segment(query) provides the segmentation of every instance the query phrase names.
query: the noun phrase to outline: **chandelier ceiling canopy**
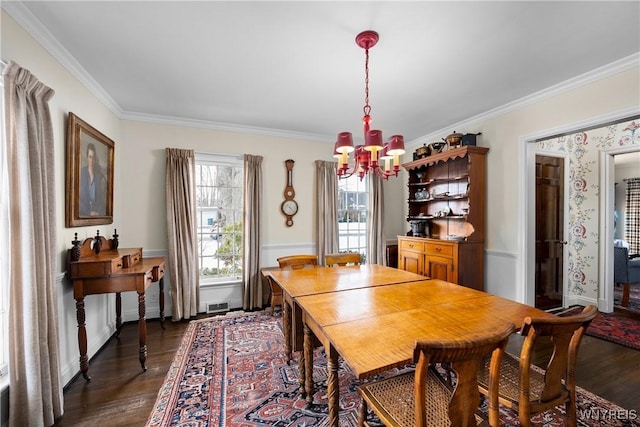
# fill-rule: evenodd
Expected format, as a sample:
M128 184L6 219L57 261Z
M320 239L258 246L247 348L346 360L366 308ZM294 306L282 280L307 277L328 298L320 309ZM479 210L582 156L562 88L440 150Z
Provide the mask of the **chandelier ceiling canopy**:
M371 107L369 103L369 49L375 46L379 39L378 32L368 30L357 35L355 40L357 45L365 50L365 103L363 109L364 144L354 146L352 132L339 132L334 148L334 157L339 158L338 171L338 178L348 178L356 172L361 179L370 172L386 179L390 176L397 176L399 171L399 156L405 153L403 135L392 135L387 142L383 142L382 130L370 130L371 114ZM349 155L352 151L354 155L353 169L349 170ZM384 169L379 163L384 160Z

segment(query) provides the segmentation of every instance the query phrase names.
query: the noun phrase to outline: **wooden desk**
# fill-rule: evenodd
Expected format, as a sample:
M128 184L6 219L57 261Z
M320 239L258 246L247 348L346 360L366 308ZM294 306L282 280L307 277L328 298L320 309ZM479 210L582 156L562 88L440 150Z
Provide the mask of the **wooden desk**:
M111 293L116 293L116 335L118 335L122 326L121 317L121 292L136 291L138 295L139 360L143 371L147 371L145 364L147 355L146 336L146 301L145 296L146 290L154 281L159 283L159 297L161 326L164 330L164 270L166 261L164 257L142 258L142 248L110 249L109 244L105 239L102 248L108 248L96 255L90 248L92 239L88 239L83 243L80 259L73 261L69 260L69 275L74 287L78 326L78 340L80 355L80 366L83 377L87 380L91 380L88 375L87 338L86 331L84 297L88 295Z
M303 296L295 300L302 311L304 324L305 384L307 400L311 404L314 390L311 375L313 371L313 338L320 339L327 355L329 415L331 426L338 426L339 396L338 371L338 355L348 364L357 378L363 378L411 362L416 339L445 339L453 337L460 339L504 327L505 323L513 323L519 328L525 316L549 317L553 315L526 305L439 280L427 280L419 282L404 283L324 294Z

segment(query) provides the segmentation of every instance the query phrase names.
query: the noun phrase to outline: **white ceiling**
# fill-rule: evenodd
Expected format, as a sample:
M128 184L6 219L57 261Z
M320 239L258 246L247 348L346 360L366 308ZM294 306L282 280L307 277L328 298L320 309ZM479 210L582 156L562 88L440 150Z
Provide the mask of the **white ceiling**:
M1 6L78 75L122 118L181 121L214 127L312 138L332 142L339 131L350 131L360 137L364 87L364 51L353 42L357 32L370 29L380 33L380 43L370 50L370 101L374 128L381 129L385 137L403 133L407 142L555 85L640 52L640 2L636 1L437 2L433 1L394 2L230 1L51 1L5 2Z

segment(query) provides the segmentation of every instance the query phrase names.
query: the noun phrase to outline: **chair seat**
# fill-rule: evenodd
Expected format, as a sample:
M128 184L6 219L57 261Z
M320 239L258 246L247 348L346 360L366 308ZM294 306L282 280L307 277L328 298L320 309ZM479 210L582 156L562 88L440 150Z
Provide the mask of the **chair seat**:
M396 426L415 426L414 385L415 372L409 372L386 379L365 384L359 387L361 394L370 407L383 408L380 418L385 425ZM449 401L453 392L437 372L430 369L428 374L426 396L427 417L430 426L450 426L448 411ZM481 424L483 420L479 416L475 416L477 424ZM371 425L365 422L365 426Z
M499 397L504 405L505 398L509 402L518 402L519 398L519 383L520 373L519 360L515 357L505 352L502 359L500 367ZM530 400L539 400L544 388L544 374L534 369L530 369ZM488 388L490 358L485 358L483 367L478 374L478 383L480 387Z

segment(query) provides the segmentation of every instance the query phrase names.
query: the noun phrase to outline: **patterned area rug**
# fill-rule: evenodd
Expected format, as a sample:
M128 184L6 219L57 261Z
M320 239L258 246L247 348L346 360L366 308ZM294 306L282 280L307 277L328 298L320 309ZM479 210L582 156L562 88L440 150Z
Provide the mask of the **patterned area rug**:
M146 426L218 426L241 427L266 426L327 426L326 371L326 358L320 348L314 360L314 376L316 391L314 408L309 410L299 390L297 361L293 360L289 366L285 362L281 318L259 313L251 313L192 321L175 356ZM578 394L579 426L640 426L636 421L620 420L636 417L635 413L623 409L580 388ZM340 382L340 427L357 426L357 410L360 400L356 390L358 383L345 365L341 364L339 372ZM562 415L550 411L535 418L536 425L559 426L565 424ZM511 426L518 425L516 413L504 408L501 417L503 425Z
M615 313L599 313L589 326L585 334L612 342L634 349L640 350L640 321L635 319L620 315ZM575 306L560 314L562 316L582 312L582 306Z
M626 308L627 310L634 311L640 313L640 286L636 285L632 285L630 288L630 300L628 305ZM620 305L622 298L622 286L614 286L614 304L621 307Z

